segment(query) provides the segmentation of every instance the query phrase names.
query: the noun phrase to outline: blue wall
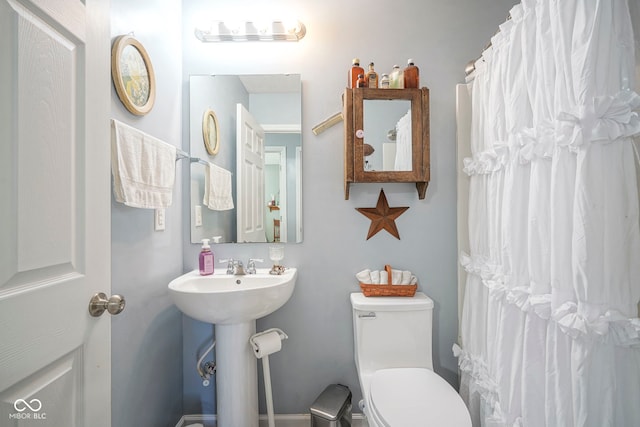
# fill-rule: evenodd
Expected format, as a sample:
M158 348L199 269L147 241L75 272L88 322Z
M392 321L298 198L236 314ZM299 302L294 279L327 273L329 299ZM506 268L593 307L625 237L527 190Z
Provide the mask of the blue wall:
M280 352L270 357L275 413L304 413L326 385L337 381L350 386L356 403L361 397L353 356L352 318L348 295L359 290L354 275L364 267L381 268L385 264L414 271L419 278L420 288L434 299L434 369L451 383L457 382L457 365L450 348L457 338L457 279L455 153L455 84L463 81L465 64L478 56L516 0L465 0L435 1L402 0L368 9L358 2L295 0L253 1L193 0L183 3L183 81L186 86L191 74L299 73L302 77L303 199L304 243L286 245L284 264L300 268L298 282L292 298L283 308L258 322L258 330L279 326L290 336ZM341 109L341 97L352 58L358 56L363 64L374 61L379 73L390 71L394 64L404 64L413 57L421 72L421 83L431 89L431 181L425 200L418 200L415 186L408 184L352 184L350 201L343 198L343 132L341 124L316 137L311 128ZM240 44L202 43L193 36L193 27L207 19L246 18L281 15L297 16L307 27L307 36L298 43L244 43ZM211 386L203 389L191 362L201 343L211 338L211 327L184 317L184 407L186 413L209 409L216 393ZM370 221L353 208L375 206L381 187L385 190L390 205L411 207L397 220L401 241L383 231L366 241ZM225 244L213 248L218 258L268 258L267 244ZM184 224L184 271L196 268L199 246L189 244L188 224ZM266 412L260 385L261 414Z
M414 271L420 280L420 289L435 299L434 328L434 365L437 372L453 384L457 381L456 364L450 349L457 336L457 311L455 225L455 128L454 85L463 79L464 64L477 56L515 1L509 0L394 1L392 13L343 1L275 0L270 2L207 0L148 0L135 2L111 0L112 36L133 32L148 51L156 73L157 95L154 109L143 118L128 114L112 90L112 116L179 147L188 147L188 83L190 74L301 73L303 84L302 128L304 173L303 186L304 243L286 245L285 264L298 267L300 272L296 289L289 303L272 315L258 321L258 330L280 326L289 336L282 351L270 358L276 413L303 413L327 384L339 381L352 389L356 403L361 397L353 357L353 341L349 293L359 291L353 274L366 267L379 268L386 264ZM174 426L182 413L215 413L214 385L204 388L195 371L196 355L207 347L214 328L182 316L171 303L166 290L167 282L184 272L196 268L199 246L189 244L188 169L180 161L173 206L166 211L166 231L153 232L153 212L112 203L112 291L127 297L127 311L113 318L112 349L112 414L114 426ZM349 65L356 55L365 63L374 61L380 73L413 57L421 70L421 83L431 88L431 181L425 200L419 200L411 184L361 184L352 186L350 200L344 201L342 129L339 125L316 137L310 128L341 109L341 98ZM300 43L242 44L204 44L195 39L192 28L206 17L281 15L284 11L301 19L307 25L307 35ZM369 221L353 208L375 206L380 188L384 188L391 206L411 206L397 221L401 241L383 231L366 242ZM218 257L268 257L266 244L227 244L214 247ZM265 413L263 392L260 384L261 412Z
M179 161L172 207L166 210L166 231L154 232L154 210L129 208L112 200L112 292L125 295L127 304L126 311L112 318L112 426L117 427L174 427L182 415L182 316L169 299L167 289L168 282L182 273L183 234L181 172L183 167ZM182 77L180 57L181 43L180 2L173 0L134 1L111 0L111 38L132 32L147 50L155 71L157 86L155 105L149 114L141 117L135 116L126 111L112 87L111 105L112 117L181 148L181 112Z
M144 118L127 113L112 90L112 116L178 146L188 147L188 83L190 74L301 73L303 82L304 243L286 245L285 264L300 268L299 282L292 298L281 310L258 322L258 330L280 326L289 336L281 352L270 357L276 413L303 413L327 384L341 381L353 390L355 403L361 398L354 363L349 293L358 290L353 274L365 267L379 268L386 263L415 272L420 279L420 289L435 299L434 370L451 382L456 383L456 362L451 353L451 345L457 338L455 191L455 84L462 81L465 63L477 57L516 0L397 0L384 9L379 6L368 8L357 2L296 0L261 2L254 0L143 0L139 1L111 0L112 36L133 32L146 48L155 67L158 89L155 108ZM112 344L112 415L114 427L173 427L182 413L215 413L214 385L204 388L195 370L196 354L208 347L214 327L184 317L172 306L165 289L169 280L195 267L199 246L189 244L188 169L179 164L173 205L167 212L167 229L163 232L153 232L153 213L112 203L112 292L126 295L128 307L121 315L113 317ZM374 61L379 74L412 56L421 70L421 83L431 88L431 181L425 200L419 201L411 184L353 185L348 202L343 197L342 130L341 124L316 137L310 128L341 109L340 97L346 82L346 73L355 55L364 63ZM300 43L244 44L202 44L193 37L193 26L206 18L280 16L284 13L299 17L307 25L307 35ZM365 242L369 221L353 208L374 206L382 186L391 206L411 206L397 221L402 241L382 232ZM215 247L217 257L268 257L266 244L227 244ZM640 18L640 8L631 1L633 17ZM261 385L261 413L265 412Z

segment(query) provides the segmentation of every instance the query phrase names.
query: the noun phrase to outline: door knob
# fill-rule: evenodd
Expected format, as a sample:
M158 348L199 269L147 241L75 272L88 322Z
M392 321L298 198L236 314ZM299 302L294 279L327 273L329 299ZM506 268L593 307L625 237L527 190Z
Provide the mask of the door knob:
M116 315L123 311L125 307L125 301L124 296L116 294L107 299L106 293L96 293L91 299L89 305L89 312L92 317L99 317L106 311L113 315Z

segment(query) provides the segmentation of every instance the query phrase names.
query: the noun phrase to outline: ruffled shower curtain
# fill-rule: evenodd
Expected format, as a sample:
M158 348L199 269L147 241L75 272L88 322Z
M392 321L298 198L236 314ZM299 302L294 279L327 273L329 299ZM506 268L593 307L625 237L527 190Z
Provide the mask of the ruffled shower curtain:
M640 158L633 137L640 134L640 97L634 91L634 40L627 0L523 0L511 13L476 64L476 75L472 87L471 158L465 159L464 170L469 176L469 254L462 254L460 260L467 273L459 345L454 346L461 373L461 393L471 412L474 426L622 426L640 426L640 320L637 315L640 298L640 225L637 171Z

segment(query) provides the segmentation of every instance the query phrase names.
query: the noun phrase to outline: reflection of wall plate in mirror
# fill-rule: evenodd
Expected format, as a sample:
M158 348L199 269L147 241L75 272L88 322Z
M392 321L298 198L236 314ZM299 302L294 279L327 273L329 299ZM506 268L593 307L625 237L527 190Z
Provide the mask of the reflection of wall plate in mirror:
M218 153L220 145L219 140L219 127L217 118L213 110L207 109L203 116L203 122L202 127L204 142L205 147L209 155L214 155Z

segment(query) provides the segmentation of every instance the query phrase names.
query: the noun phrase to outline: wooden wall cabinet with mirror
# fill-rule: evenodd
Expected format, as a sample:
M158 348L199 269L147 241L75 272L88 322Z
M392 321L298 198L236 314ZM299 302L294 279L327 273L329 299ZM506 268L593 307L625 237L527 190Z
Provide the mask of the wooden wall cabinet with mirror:
M349 191L351 183L391 183L404 182L415 183L419 199L424 199L430 176L429 147L429 89L398 89L346 88L343 98L343 111L345 138L344 166L345 170L345 199L349 199Z

